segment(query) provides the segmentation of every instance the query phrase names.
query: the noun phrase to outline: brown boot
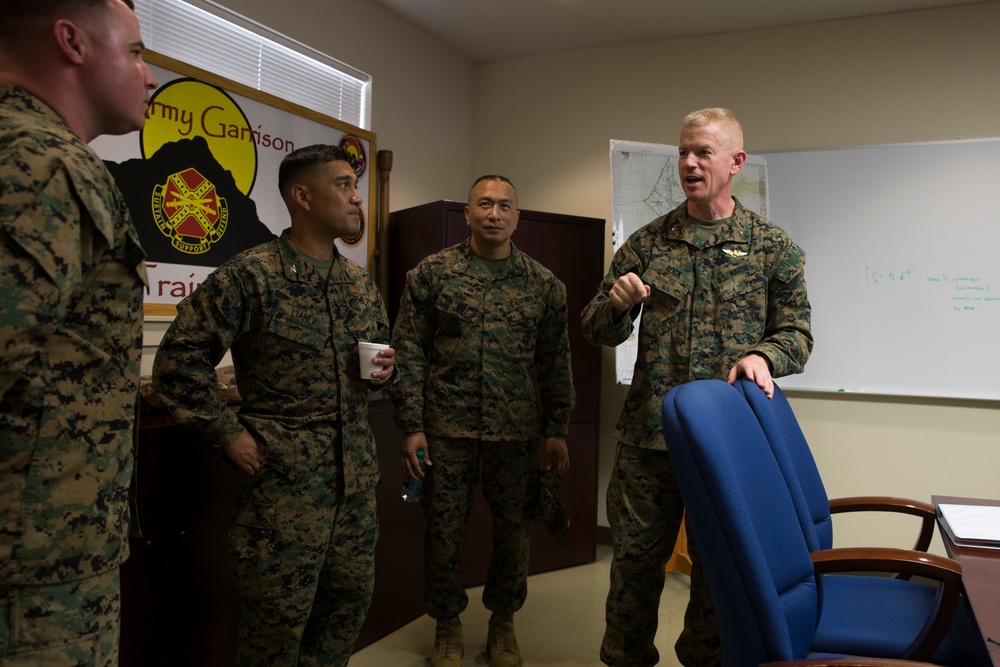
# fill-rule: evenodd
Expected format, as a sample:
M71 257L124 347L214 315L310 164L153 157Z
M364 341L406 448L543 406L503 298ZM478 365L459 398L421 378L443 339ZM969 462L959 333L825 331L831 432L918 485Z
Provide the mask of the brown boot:
M487 645L491 667L519 667L523 664L514 632L514 625L512 616L505 616L494 613L490 618Z
M435 640L431 658L431 667L461 667L464 651L462 627L459 618L437 619Z

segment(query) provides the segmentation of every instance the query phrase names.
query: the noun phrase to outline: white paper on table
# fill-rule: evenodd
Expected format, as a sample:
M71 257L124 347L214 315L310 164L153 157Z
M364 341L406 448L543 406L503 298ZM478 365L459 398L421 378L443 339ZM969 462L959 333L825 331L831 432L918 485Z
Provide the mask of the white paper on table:
M953 504L939 504L939 510L954 536L958 540L993 541L1000 543L1000 506Z

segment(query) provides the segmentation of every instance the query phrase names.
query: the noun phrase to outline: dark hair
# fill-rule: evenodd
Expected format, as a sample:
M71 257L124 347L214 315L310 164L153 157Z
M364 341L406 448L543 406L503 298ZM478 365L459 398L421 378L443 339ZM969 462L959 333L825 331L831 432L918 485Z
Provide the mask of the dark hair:
M353 162L349 154L338 146L325 144L316 144L294 150L286 155L279 166L278 181L278 187L280 194L284 197L292 184L293 179L299 179L316 167L334 161L344 161L353 166Z
M35 28L34 23L77 15L81 12L103 11L109 4L118 0L0 0L0 16L4 17L0 25L0 43L12 42L22 38L35 39L35 34L25 35ZM134 12L135 8L133 0L119 0Z
M491 180L504 182L508 184L516 191L516 188L510 180L506 177L501 175L492 174L488 174L479 177L476 179L470 188L470 192L479 183L486 180Z

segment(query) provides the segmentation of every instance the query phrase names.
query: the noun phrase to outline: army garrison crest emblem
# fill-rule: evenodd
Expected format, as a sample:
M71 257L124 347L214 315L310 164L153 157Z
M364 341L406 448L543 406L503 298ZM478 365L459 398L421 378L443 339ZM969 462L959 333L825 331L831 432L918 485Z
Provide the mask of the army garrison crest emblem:
M221 239L228 225L228 208L225 198L219 196L214 185L192 167L178 173L171 174L165 183L155 186L152 195L152 213L157 228L170 239L172 246L183 253L200 254L207 252L213 244Z
M235 239L222 240L230 223L230 210L240 211L239 193L250 197L256 179L258 162L257 141L246 115L237 102L223 89L189 78L183 78L166 83L151 98L147 122L140 135L142 154L148 159L163 149L180 145L182 139L199 139L207 149L210 162L198 160L200 154L193 143L185 141L187 156L178 155L169 162L169 169L160 172L151 185L150 207L155 226L169 241L172 248L186 255L205 255L215 247L231 249ZM247 219L238 217L229 235L246 236ZM220 181L214 162L233 178L234 184ZM227 194L233 197L233 202L227 202Z

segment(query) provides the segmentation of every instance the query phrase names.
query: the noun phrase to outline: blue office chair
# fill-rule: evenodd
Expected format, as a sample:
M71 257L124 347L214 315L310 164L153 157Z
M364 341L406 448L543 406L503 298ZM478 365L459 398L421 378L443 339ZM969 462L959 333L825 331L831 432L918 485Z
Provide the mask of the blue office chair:
M734 385L742 393L757 417L770 442L783 441L788 454L788 462L792 465L797 476L814 525L818 543L810 546L812 550L833 548L833 527L832 514L862 511L877 511L911 515L920 518L920 530L912 550L927 551L933 535L936 518L935 508L927 503L910 499L882 496L869 496L829 499L820 474L808 444L789 403L780 388L776 384L773 397L769 399L755 383L742 377Z
M699 380L670 390L663 402L663 430L716 608L725 667L741 667L775 661L861 656L926 660L933 654L941 637L927 636L936 613L949 620L957 606L961 577L956 562L934 555L894 549L839 549L810 552L806 534L814 525L803 517L786 480L756 417L737 389L719 380ZM854 604L832 604L822 598L825 573L844 572L908 572L940 583L935 587L884 579L899 586L893 597L868 596ZM826 636L839 638L842 643L818 649L814 644L821 626ZM966 667L976 662L951 662Z
M748 403L767 439L775 459L789 486L810 552L832 548L831 505L811 451L792 409L780 387L776 383L771 400L753 381L743 378L736 381L735 387ZM905 599L923 609L932 610L937 603L937 591L924 584L905 581L912 576L908 573L897 573L897 581L884 577L845 575L826 577L821 588L822 601L826 607L847 610L873 600ZM975 635L964 605L958 607L952 619L942 614L930 615L918 637L939 646L932 659L954 664L974 664L979 657ZM878 510L911 514L922 518L922 528L915 550L925 551L933 531L934 509L925 503L892 497L871 496L843 499L840 507L850 507L849 511ZM842 628L821 623L812 647L818 650L844 646L846 641ZM913 643L903 655L922 655ZM855 650L877 651L868 645L860 645ZM859 621L864 622L865 614L860 614Z

